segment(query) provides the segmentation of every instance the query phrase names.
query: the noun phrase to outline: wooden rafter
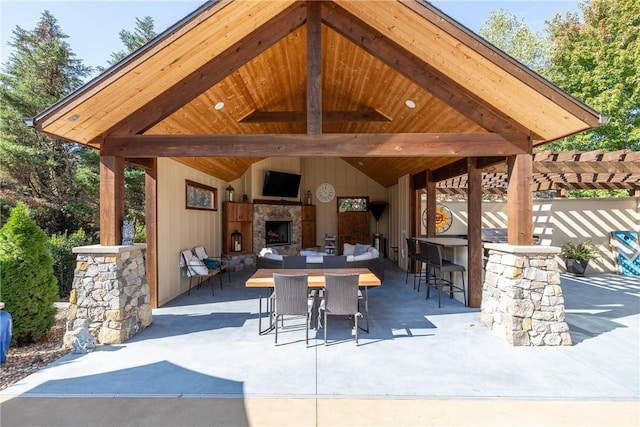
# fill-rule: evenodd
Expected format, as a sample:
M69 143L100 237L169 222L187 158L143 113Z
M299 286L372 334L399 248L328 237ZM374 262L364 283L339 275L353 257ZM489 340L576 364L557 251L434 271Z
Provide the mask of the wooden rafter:
M254 112L240 120L240 123L302 123L307 121L306 112L302 111L254 111ZM373 109L365 109L367 110L349 111L326 111L322 112L322 122L389 122L390 119L377 111Z

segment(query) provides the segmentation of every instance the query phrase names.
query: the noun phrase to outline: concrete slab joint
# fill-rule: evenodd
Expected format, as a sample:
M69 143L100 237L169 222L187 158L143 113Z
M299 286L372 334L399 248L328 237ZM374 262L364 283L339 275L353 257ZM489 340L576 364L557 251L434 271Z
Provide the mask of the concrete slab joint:
M70 296L64 344L70 346L74 338L73 331L79 327L87 327L91 335L100 344L115 344L122 343L152 323L152 312L150 304L149 288L147 284L143 250L146 246L137 244L132 246L118 246L108 247L95 245L74 248L73 252L78 254L72 291Z
M565 321L565 313L564 300L557 263L554 258L560 248L550 247L513 246L505 244L491 244L486 246L489 250L489 254L483 286L480 319L482 324L514 346L555 346L572 344L568 325Z

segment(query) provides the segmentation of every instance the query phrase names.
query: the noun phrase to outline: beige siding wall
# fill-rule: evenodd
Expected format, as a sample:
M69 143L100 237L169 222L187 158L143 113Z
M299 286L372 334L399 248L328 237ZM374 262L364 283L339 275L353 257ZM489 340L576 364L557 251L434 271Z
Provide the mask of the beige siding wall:
M188 279L181 276L179 268L179 254L181 250L200 245L204 246L210 255L215 256L221 254L221 204L224 199L224 190L227 184L206 174L202 173L171 160L159 157L158 162L158 296L159 306L164 304L188 289ZM186 179L214 187L218 189L218 211L205 211L185 209L185 183Z
M337 158L326 158L302 158L300 164L302 173L301 194L305 195L308 189L313 193L313 203L316 207L317 222L316 226L317 236L316 241L317 245L322 246L324 242L324 234L335 235L337 231L337 204L336 199L328 203L321 203L315 196L315 190L318 185L325 182L332 184L336 188L336 197L351 196L368 196L370 201L389 201L389 190L368 177L341 159ZM389 227L389 208L386 208L379 221L379 231L388 239ZM371 233L375 232L377 222L371 214Z
M585 199L557 199L535 200L533 208L534 234L540 236L541 244L549 246L560 246L566 241L576 242L590 238L599 248L604 256L588 265L591 272L615 272L616 268L609 240L610 232L616 230L640 231L639 198L635 198ZM484 202L482 224L484 228L507 228L506 202ZM451 228L442 235L459 234L466 234L468 216L466 202L441 202L452 210L454 219Z

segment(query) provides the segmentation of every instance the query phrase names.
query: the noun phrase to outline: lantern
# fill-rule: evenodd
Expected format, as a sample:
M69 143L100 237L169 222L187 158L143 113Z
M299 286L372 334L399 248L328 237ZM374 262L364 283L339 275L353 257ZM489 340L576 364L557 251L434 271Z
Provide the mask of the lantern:
M242 250L242 233L237 230L233 230L235 231L231 234L231 251L234 252L241 252Z
M228 202L233 202L234 200L235 191L233 187L229 184L227 188L226 189L226 198Z
M311 205L312 203L312 194L310 190L309 189L306 193L306 203L307 205Z

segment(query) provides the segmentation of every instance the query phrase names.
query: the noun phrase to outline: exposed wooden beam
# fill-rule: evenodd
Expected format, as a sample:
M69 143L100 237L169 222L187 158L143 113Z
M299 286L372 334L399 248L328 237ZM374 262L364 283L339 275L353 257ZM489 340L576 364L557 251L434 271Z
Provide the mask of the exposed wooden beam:
M448 165L433 171L433 177L436 182L442 181L467 174L468 165L467 163L467 159L463 159L449 164ZM495 157L477 157L475 160L476 168L481 169L506 161L506 157Z
M141 133L153 126L244 65L265 51L299 27L304 24L306 17L306 10L303 4L296 4L250 33L244 38L178 83L147 103L144 107L130 114L127 118L111 128L104 134L136 134Z
M358 18L336 4L332 2L322 2L322 17L325 24L389 66L484 128L490 131L502 134L509 134L513 133L526 134L531 131L496 109L485 101L437 70ZM537 135L532 135L532 139L543 139Z
M229 157L271 157L275 156L294 157L307 157L311 156L328 157L356 157L360 156L379 157L399 157L432 156L455 157L482 156L488 153L507 155L523 154L531 152L529 138L512 136L507 140L499 135L490 133L474 133L452 134L432 133L434 134L325 134L321 135L287 134L231 135L147 135L113 136L105 139L101 150L105 154L127 157L183 157L198 156Z
M307 61L307 91L306 95L307 111L307 134L317 135L322 133L322 58L321 15L320 2L307 0L307 53L306 57Z
M241 123L304 123L307 119L307 114L303 111L255 111L239 121ZM367 110L349 111L328 111L322 112L322 122L390 122L390 119L373 109L365 109Z

